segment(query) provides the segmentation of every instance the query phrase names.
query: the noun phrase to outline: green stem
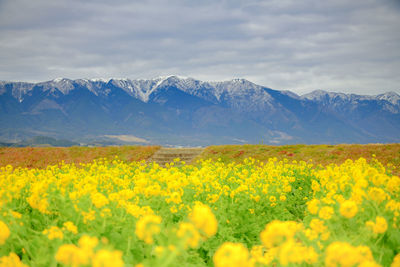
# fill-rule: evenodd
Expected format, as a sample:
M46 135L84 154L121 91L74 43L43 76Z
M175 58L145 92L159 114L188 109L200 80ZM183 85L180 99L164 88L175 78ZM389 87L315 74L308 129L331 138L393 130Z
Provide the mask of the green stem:
M21 244L22 244L24 249L26 253L31 259L33 258L29 248L28 249L27 243L28 242L26 242L17 235L16 236L16 237Z
M170 263L174 260L177 255L176 251L173 251L167 258L160 266L161 267L168 267Z
M129 250L130 250L131 242L131 237L128 237L128 245L127 243L126 253L124 254L128 254Z

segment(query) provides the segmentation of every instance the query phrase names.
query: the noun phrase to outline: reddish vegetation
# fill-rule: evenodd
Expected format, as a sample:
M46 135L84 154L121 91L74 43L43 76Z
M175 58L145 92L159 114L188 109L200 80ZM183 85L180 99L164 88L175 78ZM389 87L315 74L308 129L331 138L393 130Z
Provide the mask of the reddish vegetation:
M214 146L207 147L200 157L206 159L210 158L215 160L219 158L225 162L229 162L234 161L238 162L248 157L251 157L261 161L265 161L269 158L275 157L279 160L286 158L293 160L311 161L316 164L327 165L331 163L339 164L344 162L347 159L355 160L362 157L370 161L375 156L383 164L393 170L393 173L400 174L400 144L369 144L365 145L353 144L348 145L291 145L279 146L257 145L236 145Z
M293 145L279 146L257 145L235 145L213 146L207 147L199 157L205 159L220 159L225 162L230 162L234 161L239 162L248 157L251 157L261 161L266 161L270 158L275 157L279 160L286 158L299 161L311 161L315 164L319 164L326 165L332 163L338 164L343 163L346 159L350 159L354 160L363 157L370 161L374 157L398 175L400 174L400 144L369 144L367 145ZM117 146L113 147L81 147L59 148L52 147L40 148L34 148L30 147L22 148L0 148L0 166L11 165L31 168L36 167L42 168L51 165L57 164L63 160L67 163L87 163L99 158L106 158L111 159L116 156L125 161L137 161L149 159L159 147L157 146Z
M48 165L55 165L62 161L66 163L87 163L93 161L94 159L105 158L111 159L116 156L125 161L136 161L145 160L152 156L159 147L157 146L111 146L109 147L70 147L66 148L62 147L43 147L5 148L0 148L0 166L4 166L10 164L16 167L41 168L45 167Z
M239 157L244 154L244 151L240 150L242 151L240 151L236 154L232 157L236 157L235 158ZM215 154L215 153L214 152L214 154Z

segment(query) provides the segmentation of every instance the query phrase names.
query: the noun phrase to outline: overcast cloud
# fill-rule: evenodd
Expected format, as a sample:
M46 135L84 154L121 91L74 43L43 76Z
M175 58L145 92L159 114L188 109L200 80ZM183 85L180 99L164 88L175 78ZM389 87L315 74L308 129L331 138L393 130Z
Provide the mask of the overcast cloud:
M280 90L290 90L302 94L317 89L364 94L376 94L389 91L400 92L400 0L308 0L304 1L290 0L263 1L259 0L206 1L192 0L112 0L0 0L0 80L27 81L44 81L59 77L75 78L124 77L133 79L154 77L173 74L211 81L244 78L261 85Z

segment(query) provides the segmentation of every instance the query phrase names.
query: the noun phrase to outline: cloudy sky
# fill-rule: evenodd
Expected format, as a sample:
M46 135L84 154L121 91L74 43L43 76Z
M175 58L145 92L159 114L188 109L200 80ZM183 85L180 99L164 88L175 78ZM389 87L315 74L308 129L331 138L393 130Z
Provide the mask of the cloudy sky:
M317 89L365 94L376 94L389 91L400 92L400 0L271 0L87 0L0 0L0 80L25 81L46 81L57 77L78 78L119 78L144 79L173 74L211 81L229 80L235 78L245 78L251 81L271 88L291 90L300 94Z

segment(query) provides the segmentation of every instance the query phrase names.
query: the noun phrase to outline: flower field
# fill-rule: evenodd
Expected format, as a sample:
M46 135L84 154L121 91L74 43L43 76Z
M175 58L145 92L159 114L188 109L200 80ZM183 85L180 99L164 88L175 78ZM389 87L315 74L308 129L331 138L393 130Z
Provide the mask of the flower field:
M242 163L227 163L220 160L203 160L193 165L187 165L177 160L164 168L152 163L100 159L89 163L52 165L42 169L14 168L10 165L0 168L0 266L218 266L400 266L400 179L377 160L367 162L363 157L355 161L348 160L339 165L314 165L310 162L271 159L264 163L247 157Z

